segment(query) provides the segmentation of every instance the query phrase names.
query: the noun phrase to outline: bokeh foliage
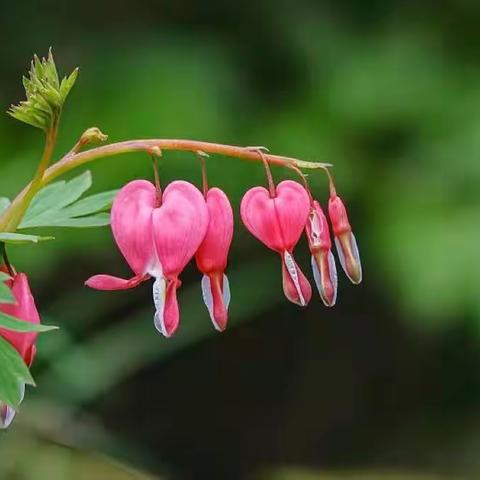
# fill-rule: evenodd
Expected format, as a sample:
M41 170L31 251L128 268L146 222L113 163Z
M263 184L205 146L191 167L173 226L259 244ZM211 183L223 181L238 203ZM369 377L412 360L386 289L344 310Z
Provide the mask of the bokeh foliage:
M127 271L107 229L74 232L57 229L56 242L9 250L19 269L30 273L44 322L61 325L62 331L40 338L35 390L31 389L17 422L32 439L39 434L68 445L100 451L146 470L237 478L269 465L296 463L320 467L391 469L478 473L477 447L480 440L479 381L480 300L475 288L480 259L478 245L480 113L479 53L475 41L480 11L476 1L447 2L442 10L428 2L313 2L303 0L294 4L272 2L185 3L161 7L145 1L104 6L82 1L82 7L37 10L33 2L4 6L0 27L13 41L0 47L4 72L0 78L0 99L5 107L22 97L18 81L27 58L54 45L58 63L82 69L63 118L57 155L67 152L86 128L96 124L114 141L135 137L193 138L247 145L266 145L274 152L334 163L334 174L348 205L363 257L365 281L359 292L341 282L337 311L325 311L317 300L307 314L284 303L274 256L260 247L238 223L230 265L232 288L232 330L221 336L214 333L202 308L196 268L187 269L181 294L182 322L177 338L167 342L157 337L151 324L148 287L124 294L101 294L81 289L83 280L100 269L121 274ZM32 174L41 149L40 134L0 117L0 196L12 197ZM261 167L222 157L208 160L209 183L225 188L236 208L245 189L265 181ZM148 157L134 154L92 164L93 193L113 190L132 178L152 177ZM198 161L186 154L169 154L161 160L162 182L178 178L199 182ZM321 202L326 200L326 180L319 174L310 174L310 181ZM199 375L213 389L209 396L195 381ZM9 436L0 438L0 455L10 448ZM307 271L308 260L304 243L299 259ZM265 478L302 478L302 469L291 475ZM275 179L292 176L276 168ZM34 28L40 15L42 28Z

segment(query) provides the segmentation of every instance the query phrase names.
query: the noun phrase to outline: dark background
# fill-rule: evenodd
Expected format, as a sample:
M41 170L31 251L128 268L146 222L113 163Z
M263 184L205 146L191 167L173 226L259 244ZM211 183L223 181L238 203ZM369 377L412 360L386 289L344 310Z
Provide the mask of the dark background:
M214 332L200 298L200 276L193 264L184 271L180 296L183 324L172 341L161 338L153 328L150 284L128 292L101 293L83 288L83 281L98 271L128 276L128 268L113 243L109 229L54 231L57 241L9 251L17 269L28 272L44 322L60 324L62 331L40 337L34 372L38 387L30 390L12 430L0 436L0 471L5 479L126 478L258 479L262 480L479 478L480 430L480 298L476 284L479 270L480 90L479 2L475 1L324 1L160 2L139 0L108 2L1 2L0 12L0 103L4 110L24 97L20 80L33 53L44 55L52 45L60 72L66 74L78 65L81 73L65 109L56 158L68 150L87 127L98 126L114 141L132 138L188 138L244 145L266 145L275 153L333 163L338 190L347 203L363 260L364 282L356 288L340 274L338 306L326 310L316 294L305 311L288 303L282 295L279 259L250 236L239 222L238 203L249 186L266 183L261 166L219 156L208 160L209 181L228 192L236 213L236 232L229 265L232 296L230 327L223 335ZM42 147L42 134L3 115L0 119L0 196L13 197L32 175ZM134 178L153 178L147 156L135 153L91 164L95 192L115 188ZM181 177L200 184L198 161L189 154L167 153L161 163L162 183ZM325 205L328 185L320 172L309 177L315 195ZM295 254L311 279L307 245L302 239ZM292 176L279 168L272 171L276 180Z

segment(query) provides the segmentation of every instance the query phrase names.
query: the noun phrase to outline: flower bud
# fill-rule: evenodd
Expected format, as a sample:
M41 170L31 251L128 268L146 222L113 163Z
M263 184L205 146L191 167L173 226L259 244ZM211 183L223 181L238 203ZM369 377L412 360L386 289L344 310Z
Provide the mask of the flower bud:
M29 285L27 276L23 273L17 273L12 276L14 277L4 282L11 290L16 303L10 304L0 304L0 312L10 315L20 320L36 324L40 323L39 315ZM34 359L36 352L35 344L37 337L37 333L33 332L21 332L0 328L0 335L14 347L21 356L28 368L30 367ZM9 427L15 416L15 409L0 400L0 429L5 429ZM17 387L20 391L20 397L22 402L25 392L25 383L19 382ZM1 266L0 271L6 271Z
M328 208L331 223L335 238L335 242L341 265L348 278L355 284L359 284L362 279L362 270L358 248L355 237L352 232L345 207L341 199L335 194L330 196Z
M333 255L331 251L331 243L328 222L318 202L314 200L306 225L306 232L310 251L312 255L311 259L311 263L315 281L321 298L325 305L330 307L335 305L337 294L337 274L336 267Z

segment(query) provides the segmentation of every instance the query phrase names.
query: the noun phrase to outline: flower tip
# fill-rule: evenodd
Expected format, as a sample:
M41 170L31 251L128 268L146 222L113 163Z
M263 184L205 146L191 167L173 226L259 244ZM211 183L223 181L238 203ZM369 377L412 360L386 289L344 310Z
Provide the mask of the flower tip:
M350 232L347 232L335 238L335 243L342 268L349 279L354 284L359 284L362 280L362 267L357 243L354 235Z
M296 263L292 255L288 251L284 251L282 257L282 279L284 294L289 301L303 307L307 306L311 298L312 292L310 284Z
M311 262L315 283L321 298L325 306L332 307L335 305L337 296L337 274L336 267L333 255L331 251L325 252L321 251L311 256Z
M205 274L202 279L201 285L202 289L202 297L210 315L210 318L214 327L217 331L222 332L226 329L228 320L228 309L231 297L228 277L224 274L210 274L210 276Z

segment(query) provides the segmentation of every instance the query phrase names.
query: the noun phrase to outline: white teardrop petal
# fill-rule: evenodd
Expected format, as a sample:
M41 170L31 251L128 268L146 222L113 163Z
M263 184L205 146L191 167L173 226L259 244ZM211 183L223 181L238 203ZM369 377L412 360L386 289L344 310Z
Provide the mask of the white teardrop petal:
M330 280L334 289L334 297L332 302L330 306L331 306L335 305L337 297L338 283L338 278L335 260L332 252L330 251L329 250L328 259L330 276Z
M353 233L351 233L351 237L352 253L358 265L359 274L359 278L353 283L360 283L362 279L362 269L359 251L356 239Z
M214 315L213 298L211 290L211 284L210 279L207 275L203 275L201 283L202 293L203 300L209 312L211 320L215 325Z
M335 243L337 252L342 268L347 276L349 276L346 266L345 256L344 256L341 243L338 238L339 237L335 237Z
M228 277L224 274L223 275L223 299L225 307L228 310L231 298L231 294L230 289Z
M152 287L153 299L156 311L154 317L154 324L158 331L167 337L167 331L164 322L164 311L166 291L166 280L162 277L157 277L154 282Z
M306 304L305 300L302 293L298 277L298 274L296 266L292 256L288 251L284 251L284 258L285 264L287 268L288 273L293 282L298 294L301 306L305 306Z
M322 294L321 275L318 268L314 255L312 255L311 258L311 265L315 283L320 294L321 296Z
M0 429L7 429L11 424L16 414L15 409L0 401ZM20 402L22 402L24 398L25 390L25 385L22 381L19 385L20 393Z

